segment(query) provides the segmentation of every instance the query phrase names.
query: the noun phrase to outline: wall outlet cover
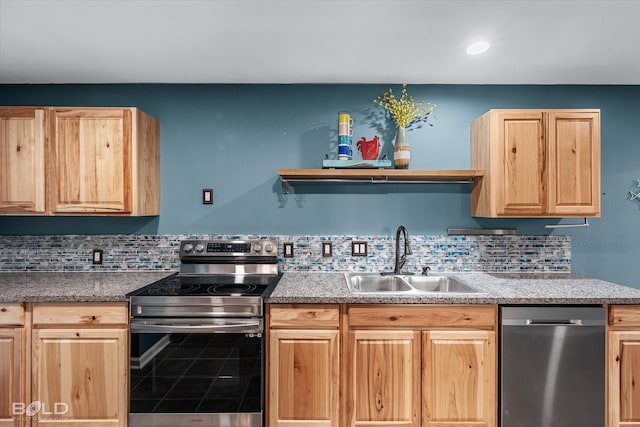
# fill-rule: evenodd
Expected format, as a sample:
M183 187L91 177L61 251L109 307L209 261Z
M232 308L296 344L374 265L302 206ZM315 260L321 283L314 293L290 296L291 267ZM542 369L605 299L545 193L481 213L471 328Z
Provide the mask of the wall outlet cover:
M94 249L93 252L92 259L92 263L95 265L101 265L103 262L103 250L99 249Z

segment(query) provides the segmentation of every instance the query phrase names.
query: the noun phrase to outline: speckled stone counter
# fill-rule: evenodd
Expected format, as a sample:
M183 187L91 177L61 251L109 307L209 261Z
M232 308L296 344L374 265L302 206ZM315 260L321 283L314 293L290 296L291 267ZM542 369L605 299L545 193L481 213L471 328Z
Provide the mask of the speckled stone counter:
M163 271L161 272L30 272L0 273L0 302L114 302L127 301L126 294L163 278L174 273Z
M438 304L640 304L640 290L619 285L609 282L568 273L451 273L459 280L476 289L477 293L435 293L424 295L385 294L379 295L350 293L343 273L322 273L286 272L272 293L265 301L272 303L361 303ZM0 273L0 302L109 302L126 301L128 293L161 279L174 272L30 272Z
M453 273L449 274L478 291L474 293L433 293L426 295L403 295L399 293L381 294L351 293L348 289L344 275L340 273L318 273L286 272L272 293L267 299L267 303L361 303L414 304L606 304L640 304L640 290L600 280L569 273Z

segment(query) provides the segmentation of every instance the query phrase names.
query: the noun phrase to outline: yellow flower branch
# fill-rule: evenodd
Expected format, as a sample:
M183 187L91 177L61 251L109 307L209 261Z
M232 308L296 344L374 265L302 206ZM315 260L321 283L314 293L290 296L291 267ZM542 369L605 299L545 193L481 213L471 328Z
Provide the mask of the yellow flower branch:
M393 118L398 126L406 128L416 122L426 122L428 117L432 114L437 105L420 100L422 101L415 102L413 96L408 95L407 90L407 85L405 82L402 86L401 96L398 98L394 95L391 88L382 95L377 97L373 102L387 111Z

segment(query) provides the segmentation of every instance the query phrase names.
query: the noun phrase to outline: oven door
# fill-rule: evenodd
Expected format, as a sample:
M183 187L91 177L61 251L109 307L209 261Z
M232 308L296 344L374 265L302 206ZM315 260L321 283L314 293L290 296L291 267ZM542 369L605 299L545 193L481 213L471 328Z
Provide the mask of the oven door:
M130 327L130 344L131 354L129 427L171 427L194 426L221 427L257 427L263 425L264 386L263 382L264 364L263 319L141 319L133 318Z

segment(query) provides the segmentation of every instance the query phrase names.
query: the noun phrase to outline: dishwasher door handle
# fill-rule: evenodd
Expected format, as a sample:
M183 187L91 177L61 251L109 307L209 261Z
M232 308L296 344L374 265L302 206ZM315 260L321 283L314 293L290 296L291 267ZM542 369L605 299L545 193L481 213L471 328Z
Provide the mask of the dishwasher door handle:
M559 320L549 319L545 320L533 319L527 319L526 321L527 325L536 326L582 326L584 322L580 319L565 319Z
M572 327L589 326L604 326L605 322L600 320L590 319L503 319L502 325L507 326L532 326L530 327L539 326L568 326Z

